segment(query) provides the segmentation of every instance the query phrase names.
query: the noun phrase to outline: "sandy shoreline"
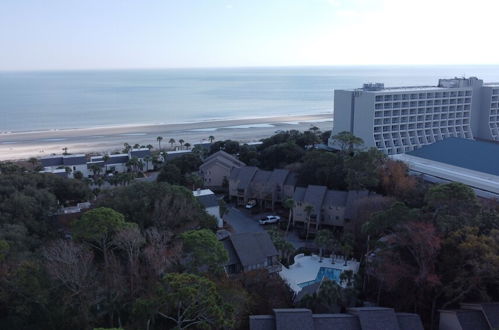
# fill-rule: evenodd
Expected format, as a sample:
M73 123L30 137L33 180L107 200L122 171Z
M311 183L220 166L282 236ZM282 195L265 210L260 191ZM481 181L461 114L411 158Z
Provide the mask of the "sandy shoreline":
M68 152L73 153L110 152L121 149L124 143L146 145L150 144L157 148L158 144L156 140L156 136L163 136L162 148L169 148L168 139L173 138L177 140L182 139L191 144L207 141L208 136L212 135L218 140L232 139L242 142L253 142L272 135L278 130L306 130L314 125L323 130L328 130L332 128L332 114L321 114L317 115L286 116L246 119L208 121L195 123L126 126L34 132L21 132L0 134L0 160L12 160L25 159L31 157L41 157L56 153L61 153L64 147L68 147Z

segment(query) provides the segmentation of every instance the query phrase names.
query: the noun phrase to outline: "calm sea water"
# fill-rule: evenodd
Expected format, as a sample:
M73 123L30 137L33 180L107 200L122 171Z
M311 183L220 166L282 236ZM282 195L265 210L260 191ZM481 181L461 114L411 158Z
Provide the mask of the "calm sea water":
M333 111L333 89L358 88L365 82L384 82L386 86L409 85L435 85L438 79L464 75L477 76L487 82L499 80L499 66L449 66L377 67L341 67L205 69L91 71L39 72L0 72L0 132L80 128L101 126L193 122L215 119L224 119L323 113Z

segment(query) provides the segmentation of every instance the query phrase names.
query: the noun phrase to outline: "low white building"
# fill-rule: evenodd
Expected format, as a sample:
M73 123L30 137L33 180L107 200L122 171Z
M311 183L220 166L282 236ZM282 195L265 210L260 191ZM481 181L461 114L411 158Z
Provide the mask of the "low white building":
M217 225L219 228L223 228L223 220L220 215L220 211L219 200L213 192L209 189L199 189L192 192L194 197L204 206L208 214L214 216L217 220Z
M55 155L41 158L40 162L43 167L43 173L51 173L59 175L62 175L63 172L66 172L68 177L73 177L74 173L78 171L82 173L85 178L90 174L87 167L87 162L86 158L84 154L77 154L73 155Z
M99 166L103 168L102 171L105 172L114 172L123 173L128 171L127 163L130 159L128 154L110 154L105 162L104 160L104 156L97 156L91 157L91 160L87 164L90 169L94 164Z
M50 173L71 178L74 178L74 172L80 171L83 175L83 177L91 177L94 173L93 167L96 165L101 168L100 174L108 172L114 172L123 173L128 171L128 162L133 159L136 159L143 164L142 170L147 171L153 169L152 157L150 150L146 148L140 149L131 149L128 153L116 154L108 154L105 161L105 155L90 157L90 161L87 162L86 156L83 154L67 155L56 155L45 157L40 159L40 162L44 168L42 173Z

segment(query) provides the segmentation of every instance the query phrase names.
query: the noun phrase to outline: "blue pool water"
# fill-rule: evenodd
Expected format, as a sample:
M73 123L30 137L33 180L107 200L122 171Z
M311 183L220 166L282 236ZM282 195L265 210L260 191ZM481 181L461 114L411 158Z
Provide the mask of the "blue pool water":
M313 280L297 284L301 288L302 288L320 281L325 277L333 281L335 281L339 283L339 278L342 271L339 269L332 268L326 267L320 267L320 268L315 279Z

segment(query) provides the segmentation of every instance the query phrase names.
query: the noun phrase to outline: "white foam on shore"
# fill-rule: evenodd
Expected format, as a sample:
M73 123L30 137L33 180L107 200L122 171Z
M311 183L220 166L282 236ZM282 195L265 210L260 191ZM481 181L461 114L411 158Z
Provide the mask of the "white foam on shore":
M238 129L257 128L270 128L275 127L275 125L266 123L261 123L263 124L250 124L244 125L228 126L222 127L220 128L227 129Z
M32 134L35 133L45 133L47 132L60 133L68 131L85 131L97 129L111 129L126 128L147 127L162 126L177 125L194 124L210 122L215 124L220 122L221 123L229 121L250 120L257 120L278 118L295 117L320 116L329 115L332 117L332 112L321 109L313 109L315 110L304 111L309 113L304 115L294 114L276 114L265 116L266 115L252 116L247 116L219 117L207 118L189 121L179 121L173 120L169 122L151 122L127 124L115 124L97 125L89 127L78 127L37 129L22 131L2 131L0 135ZM321 119L315 120L314 119L301 121L299 122L315 122L328 121L333 119Z
M148 134L146 133L125 133L121 134L118 135L122 136L144 136Z
M201 128L199 129L195 129L187 130L190 132L213 132L218 130L218 128Z
M42 139L38 141L49 142L56 142L68 140L65 138L49 138L47 139Z

